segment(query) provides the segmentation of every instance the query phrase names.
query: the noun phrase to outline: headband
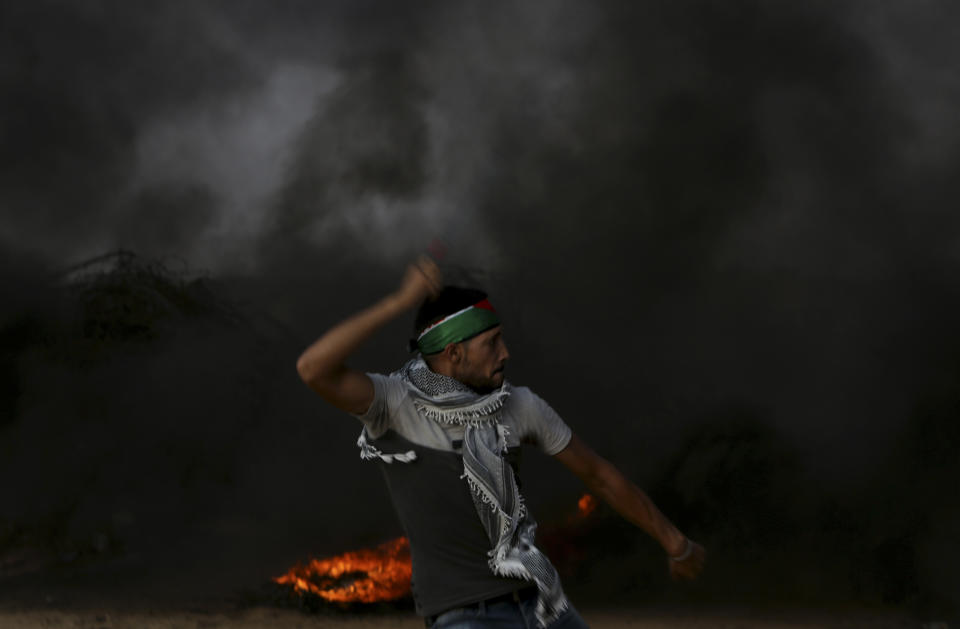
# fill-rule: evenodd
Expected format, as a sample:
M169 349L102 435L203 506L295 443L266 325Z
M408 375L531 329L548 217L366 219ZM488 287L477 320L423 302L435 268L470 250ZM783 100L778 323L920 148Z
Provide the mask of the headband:
M493 307L487 299L483 300L447 316L425 328L417 338L416 344L422 354L427 355L442 351L448 344L461 342L499 324L500 321Z

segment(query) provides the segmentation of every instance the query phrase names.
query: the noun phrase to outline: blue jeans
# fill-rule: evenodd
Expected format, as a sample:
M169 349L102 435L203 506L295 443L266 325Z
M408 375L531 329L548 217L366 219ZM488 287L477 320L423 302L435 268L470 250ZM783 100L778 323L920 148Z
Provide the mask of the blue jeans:
M538 625L535 617L536 597L517 602L511 601L500 601L490 604L481 603L477 606L454 609L439 615L433 623L429 625L430 629L537 629ZM588 629L588 626L571 604L566 611L555 621L549 625L549 629Z

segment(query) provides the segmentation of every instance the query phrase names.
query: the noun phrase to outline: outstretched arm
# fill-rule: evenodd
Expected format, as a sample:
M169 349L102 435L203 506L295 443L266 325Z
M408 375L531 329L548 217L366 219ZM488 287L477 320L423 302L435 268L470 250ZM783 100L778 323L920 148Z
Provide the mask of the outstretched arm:
M702 546L684 536L659 510L646 493L629 480L613 465L598 455L574 434L568 445L554 456L575 474L597 495L603 499L627 520L641 528L659 542L667 553L670 574L675 579L693 579L702 571L706 553Z
M373 383L365 373L347 367L345 361L359 346L377 330L396 317L418 305L425 297L436 294L441 286L441 274L435 263L427 257L420 257L417 262L409 265L398 290L388 295L372 306L350 317L329 330L303 352L297 362L297 370L304 382L331 404L342 410L356 414L361 414L367 411L374 398Z

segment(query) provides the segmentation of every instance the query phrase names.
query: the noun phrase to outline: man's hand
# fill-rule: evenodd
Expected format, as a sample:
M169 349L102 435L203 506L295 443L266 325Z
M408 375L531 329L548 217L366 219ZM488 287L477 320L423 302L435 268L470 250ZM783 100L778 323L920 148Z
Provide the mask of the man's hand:
M682 560L677 560L668 557L667 561L669 573L672 579L676 581L695 579L703 570L706 558L706 551L701 545L689 539L692 548L688 556Z
M405 309L415 308L428 296L436 296L442 287L442 274L436 263L427 256L421 255L417 261L408 265L400 286L395 294Z

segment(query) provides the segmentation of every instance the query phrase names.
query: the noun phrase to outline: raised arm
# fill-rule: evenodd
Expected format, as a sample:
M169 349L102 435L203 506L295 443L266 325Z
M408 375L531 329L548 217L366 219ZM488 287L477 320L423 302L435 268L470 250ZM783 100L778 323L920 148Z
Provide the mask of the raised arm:
M421 257L414 263L409 265L398 290L386 296L372 306L337 324L306 349L297 361L297 369L303 381L327 401L338 408L350 413L359 414L366 412L374 398L373 383L365 373L347 367L346 360L364 341L385 324L405 312L415 307L427 296L436 294L441 286L441 274L435 263L427 257Z
M641 528L659 542L667 554L670 575L675 579L694 579L702 570L706 554L703 547L687 538L662 514L650 498L638 487L629 480L613 465L598 455L574 434L566 448L554 456L575 474L597 495L604 500L626 519Z

